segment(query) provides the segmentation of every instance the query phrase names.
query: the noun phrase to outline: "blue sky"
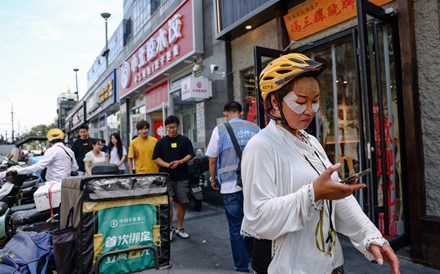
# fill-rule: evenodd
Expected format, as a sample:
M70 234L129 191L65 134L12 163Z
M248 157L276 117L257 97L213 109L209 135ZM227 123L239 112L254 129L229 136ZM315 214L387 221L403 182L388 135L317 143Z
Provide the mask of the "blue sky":
M75 74L72 68L78 68L78 89L81 98L85 93L87 85L87 73L96 58L105 46L105 20L99 15L103 12L108 12L112 14L108 21L108 37L110 37L121 21L123 16L123 0L15 0L13 1L1 1L0 6L0 134L10 138L12 129L11 118L11 103L14 110L14 125L15 137L19 133L24 133L36 125L52 123L56 117L57 101L58 95L68 89L76 92Z

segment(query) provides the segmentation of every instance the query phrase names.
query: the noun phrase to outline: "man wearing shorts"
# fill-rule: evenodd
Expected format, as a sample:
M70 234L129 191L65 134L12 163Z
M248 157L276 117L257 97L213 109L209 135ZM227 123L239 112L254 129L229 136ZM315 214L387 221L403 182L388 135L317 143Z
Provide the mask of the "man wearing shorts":
M178 117L174 116L170 116L165 119L165 125L167 132L167 136L159 140L156 145L154 150L152 159L156 162L159 167L159 171L168 173L170 177L170 186L169 190L170 200L170 242L173 238L174 233L184 239L189 238L189 234L184 231L183 224L185 212L185 204L189 202L188 195L189 195L187 162L192 159L195 155L192 143L188 138L178 133L178 128L180 123ZM173 224L173 201L176 202L177 216L177 227L175 230Z

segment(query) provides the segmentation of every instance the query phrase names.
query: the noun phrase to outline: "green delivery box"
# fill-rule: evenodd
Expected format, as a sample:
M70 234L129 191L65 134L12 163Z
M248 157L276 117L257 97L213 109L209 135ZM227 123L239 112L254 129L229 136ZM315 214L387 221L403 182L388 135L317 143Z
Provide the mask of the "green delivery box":
M66 228L70 226L74 228L76 233L76 238L72 246L76 260L70 273L130 273L153 268L157 269L170 267L169 217L168 174L160 174L132 175L109 175L86 177L69 177L63 180L61 190L60 223L60 229ZM67 218L71 218L68 223Z

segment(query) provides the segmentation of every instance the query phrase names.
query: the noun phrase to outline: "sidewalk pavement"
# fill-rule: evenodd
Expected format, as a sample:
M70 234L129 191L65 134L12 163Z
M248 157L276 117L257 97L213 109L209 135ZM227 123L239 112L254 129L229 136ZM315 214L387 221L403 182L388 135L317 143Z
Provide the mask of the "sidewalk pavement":
M188 208L186 212L185 220L184 224L186 233L190 234L190 238L185 240L175 236L171 244L171 268L157 271L145 271L141 273L148 273L155 272L173 274L206 274L229 273L242 273L235 271L233 264L229 239L228 226L225 214L223 208L214 206L204 203L201 211L197 212ZM343 247L345 262L344 268L346 274L370 274L391 273L391 268L387 265L380 266L367 261L364 256L353 247L347 238L338 236ZM440 274L440 270L435 269L419 264L414 263L401 252L397 251L401 266L401 274L408 274L418 273L429 274Z

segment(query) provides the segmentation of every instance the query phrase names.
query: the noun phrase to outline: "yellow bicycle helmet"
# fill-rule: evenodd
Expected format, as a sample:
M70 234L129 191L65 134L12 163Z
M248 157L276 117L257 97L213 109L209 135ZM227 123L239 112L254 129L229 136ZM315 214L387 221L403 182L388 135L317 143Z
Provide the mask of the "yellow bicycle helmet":
M53 128L48 131L47 136L48 141L50 142L56 139L61 139L61 141L64 137L64 132L57 128Z
M308 74L318 74L324 69L323 64L315 61L300 53L290 53L273 60L272 62L268 64L260 74L259 81L259 85L262 98L265 100L270 93L279 89L286 85L290 81L301 75Z

